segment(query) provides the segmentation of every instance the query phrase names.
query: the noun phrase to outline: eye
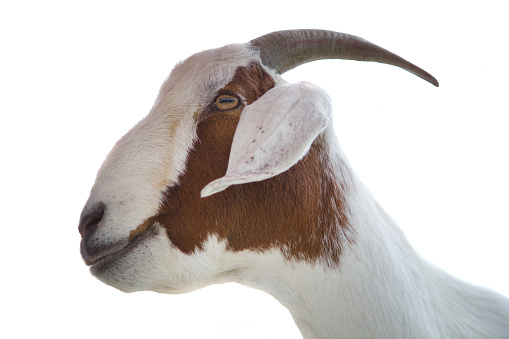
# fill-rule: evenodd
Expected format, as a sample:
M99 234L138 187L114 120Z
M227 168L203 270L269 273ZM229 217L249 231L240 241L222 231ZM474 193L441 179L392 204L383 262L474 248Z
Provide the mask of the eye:
M238 98L234 96L230 95L221 95L216 98L215 103L216 108L220 110L228 110L233 109L238 107L240 102Z

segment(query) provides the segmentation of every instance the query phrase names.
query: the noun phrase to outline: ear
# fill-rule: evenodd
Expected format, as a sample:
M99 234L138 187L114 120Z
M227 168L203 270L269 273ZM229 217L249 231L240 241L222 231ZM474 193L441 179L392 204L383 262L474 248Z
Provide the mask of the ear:
M331 113L331 105L329 96L319 87L309 83L302 83L280 85L270 90L252 104L245 107L242 113L233 139L227 171L224 177L215 180L205 186L201 192L201 197L206 197L224 190L232 185L265 180L286 171L296 163L308 152L313 141L327 126Z

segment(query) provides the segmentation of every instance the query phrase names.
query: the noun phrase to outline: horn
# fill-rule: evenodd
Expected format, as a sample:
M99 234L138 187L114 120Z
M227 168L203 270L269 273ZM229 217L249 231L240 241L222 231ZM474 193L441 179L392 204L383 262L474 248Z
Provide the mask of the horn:
M396 66L416 75L438 87L439 83L433 76L422 69L393 53L357 36L325 30L288 30L269 33L250 41L250 45L258 50L263 64L275 70L279 75L302 64L321 59L345 59L361 61L372 61Z

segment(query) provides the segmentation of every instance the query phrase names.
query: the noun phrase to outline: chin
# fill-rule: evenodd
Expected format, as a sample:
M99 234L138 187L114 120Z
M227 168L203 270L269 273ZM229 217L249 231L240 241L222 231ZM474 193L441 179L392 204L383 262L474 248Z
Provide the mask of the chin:
M191 254L185 254L171 244L164 229L155 226L150 232L146 232L122 249L98 260L90 266L91 273L102 282L126 293L141 291L151 291L169 294L178 294L190 292L204 287L217 276L217 268L214 262L203 260L203 256L207 257L206 251L196 251Z
M163 230L158 228L141 236L134 240L121 250L102 258L90 266L90 272L102 282L124 292L128 293L140 291L154 291L167 293L171 293L176 289L171 284L170 274L171 266L168 261L169 253L168 239ZM167 254L166 258L163 254Z

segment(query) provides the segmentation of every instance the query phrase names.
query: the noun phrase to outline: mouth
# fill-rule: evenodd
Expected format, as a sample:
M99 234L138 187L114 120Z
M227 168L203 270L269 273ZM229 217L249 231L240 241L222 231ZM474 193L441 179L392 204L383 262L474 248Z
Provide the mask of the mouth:
M83 254L85 252L83 240L81 244L81 249L82 255L87 266L98 266L108 262L114 261L124 256L130 252L135 248L142 243L158 234L159 228L155 222L148 223L146 222L138 227L138 228L132 231L127 241L117 243L98 255L91 257Z

